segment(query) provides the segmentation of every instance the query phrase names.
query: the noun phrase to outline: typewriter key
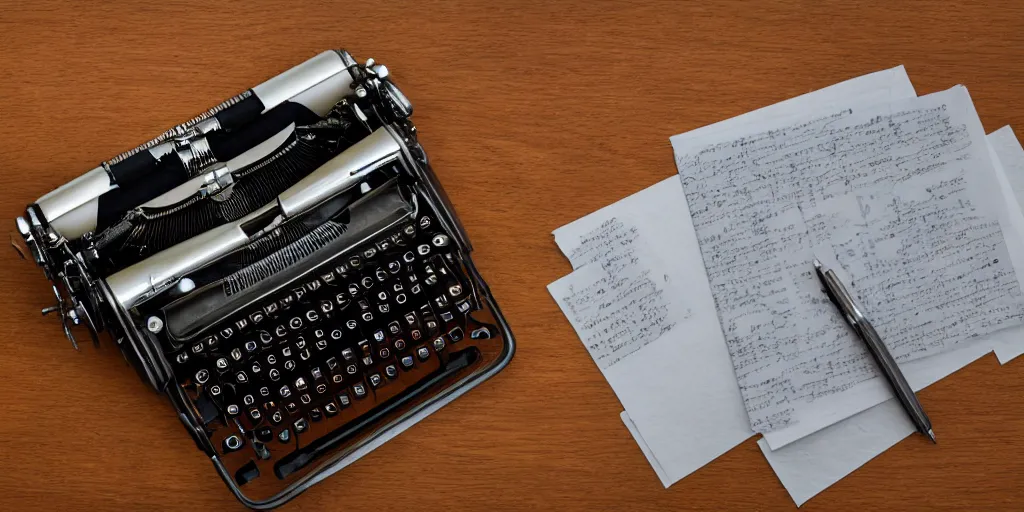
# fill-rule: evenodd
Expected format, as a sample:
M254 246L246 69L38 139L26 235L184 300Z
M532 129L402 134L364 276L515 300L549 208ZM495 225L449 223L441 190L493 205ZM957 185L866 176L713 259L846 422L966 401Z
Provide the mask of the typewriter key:
M246 375L244 371L239 371L236 375L236 379L238 383L247 383L248 381L247 375Z
M446 322L451 322L454 318L454 314L449 311L443 311L440 315L442 320Z
M405 289L404 288L401 282L397 281L395 281L392 286L392 289L394 293L398 293L403 291Z
M361 383L357 383L352 386L353 392L356 398L362 398L366 396L367 392L365 386Z
M327 341L321 339L316 342L316 346L318 350L325 350L327 347Z
M386 347L384 347L380 349L379 354L381 359L385 359L389 357L390 355L390 350Z
M260 373L261 370L261 366L258 362L254 362L251 367L252 373L256 374Z
M268 397L270 396L270 392L269 387L265 386L262 386L259 391L262 397Z
M403 367L407 370L412 368L414 364L414 361L412 356L405 356L401 358L400 363Z
M295 380L294 384L295 388L299 391L303 391L307 388L307 384L304 378L300 377Z
M402 231L405 235L410 236L416 235L415 234L415 226L411 224L409 224L404 227Z
M464 336L463 331L461 327L455 327L449 331L448 336L453 342L457 342L462 340Z
M275 302L272 302L263 307L264 311L267 315L274 315L279 309L279 304Z
M227 359L223 357L216 359L215 365L218 371L224 371L229 369L229 363Z
M377 253L377 249L374 247L369 247L363 251L362 256L367 260L369 260L375 257Z
M280 373L276 368L272 368L269 372L269 376L271 380L276 382L280 377Z
M385 270L379 267L375 269L375 276L378 281L382 282L386 280L388 280L387 279L389 275Z
M279 393L282 398L287 398L291 396L291 389L286 385L284 385L280 388Z
M289 322L289 327L293 330L297 330L301 328L303 324L302 319L298 317L293 317Z
M250 314L249 319L253 324L257 324L263 321L267 316L262 312L257 311Z
M396 339L394 343L395 350L402 351L406 348L406 343L404 340L400 339Z
M319 367L313 367L311 370L311 374L314 380L319 380L323 378L322 372Z
M415 259L415 255L410 251L409 251L403 254L403 261L407 263L412 263Z
M234 330L230 327L227 327L220 331L220 336L221 338L226 340L230 338L234 334Z
M337 368L338 364L336 357L332 357L326 360L326 362L327 366L329 370L333 370Z
M362 261L358 255L352 255L348 261L349 266L354 269L360 268L362 264Z
M292 351L290 346L285 346L282 350L282 356L285 357L291 357L292 355Z
M320 309L324 314L328 313L334 309L334 305L331 301L325 300L320 301ZM315 320L309 320L312 321L317 321Z
M426 278L424 281L428 286L433 286L438 282L438 278L436 274L432 273L430 273Z
M363 288L367 289L371 288L374 284L374 282L373 278L369 276L365 276L360 281Z
M385 374L389 379L393 379L397 378L398 373L397 368L393 365L387 365L384 370Z
M254 404L255 403L255 399L252 394L248 394L243 397L243 401L244 405L250 406Z
M380 329L378 329L374 331L373 335L374 339L376 342L381 343L385 341L386 337L384 331Z
M309 411L310 420L314 422L318 422L322 419L323 415L319 408L314 408Z
M194 354L198 354L203 352L204 348L204 343L200 342L192 346L192 351Z
M292 288L290 297L285 297L288 298L294 297L294 301L301 301L306 294L306 290L302 287Z
M278 338L282 338L286 336L288 333L287 328L283 325L278 325L275 329L275 333L274 333Z
M300 401L305 405L307 405L311 403L311 398L309 394L302 394L300 397Z
M195 374L195 378L196 382L200 384L204 384L208 381L209 377L209 373L206 369L201 369Z
M449 241L449 237L442 233L433 236L431 240L432 244L436 247L444 247L448 245Z
M413 284L410 290L413 295L419 294L420 293L422 289L419 283Z
M260 340L263 345L269 345L272 343L273 339L272 335L269 332L260 330L259 333Z
M430 218L426 216L424 216L419 219L419 228L423 230L428 229L432 224L432 222Z
M335 280L335 273L330 271L325 274L321 274L320 278L324 283L329 285L333 283Z
M305 315L307 321L311 322L317 322L320 318L318 313L314 310L308 310ZM330 305L330 302L326 302L326 304Z
M340 310L344 310L346 308L351 304L351 300L347 298L344 294L339 293L336 297L336 302Z
M310 359L311 357L311 353L309 349L308 348L301 351L300 350L299 356L302 361L306 361Z
M331 337L333 340L337 340L341 339L342 335L342 331L340 329L336 329L331 332Z
M422 244L417 247L417 253L421 256L425 256L429 254L430 252L430 246L426 244Z
M305 285L306 290L310 292L314 292L320 289L322 285L321 281L315 279L309 282Z
M186 363L189 359L188 353L186 352L180 352L176 357L176 362L180 364L182 364Z
M355 364L351 364L347 366L346 371L349 375L355 375L358 371L358 370Z
M317 394L322 394L326 392L327 388L326 384L321 383L317 385L316 390Z
M212 385L208 390L211 396L216 397L221 395L222 391L221 387L218 385Z
M286 360L284 364L284 368L289 371L291 371L295 369L296 365L296 363L292 360Z
M332 376L332 381L336 384L341 384L343 381L342 375L338 374L336 374Z
M449 301L445 295L440 295L434 299L435 303L438 308L443 309L449 305Z
M267 363L271 365L275 365L277 361L277 357L273 354L269 354L267 357Z
M270 419L272 424L276 425L280 424L283 420L283 415L280 411L276 410L272 413L271 414Z
M369 322L373 320L373 316L371 312L366 312L362 313L361 317L364 322Z
M308 422L304 418L300 418L293 423L293 426L296 434L300 434L305 432L308 428Z
M283 443L287 443L291 440L291 435L290 430L286 428L279 432L278 437L279 442Z
M342 408L348 407L352 403L347 393L341 393L336 396L339 406Z
M401 264L397 261L393 261L388 263L388 271L392 274L397 274L401 269Z
M209 336L204 338L203 342L206 346L206 348L210 350L214 350L218 347L219 343L219 339L215 336Z
M471 307L468 299L464 299L456 303L457 310L461 313L467 313Z
M350 283L348 286L348 292L351 297L357 297L361 292L360 288L359 287L356 283ZM371 282L372 285L372 279L370 282Z
M350 361L355 360L355 356L354 351L350 348L346 348L342 350L341 354L343 358L347 361Z
M244 444L242 439L237 435L233 435L235 434L229 436L224 440L223 445L223 451L227 453L235 451L241 448Z
M462 294L462 287L458 284L454 284L448 288L449 295L453 298L455 298Z
M251 340L245 342L244 347L246 351L246 352L251 353L255 352L257 348L258 347L256 342Z
M388 328L389 332L393 335L397 335L401 332L401 328L399 323L397 321L393 321L388 324Z
M377 248L380 252L384 252L388 251L391 247L391 240L386 238L377 242Z
M327 417L332 417L338 414L338 410L337 405L332 402L329 402L324 405L324 412Z
M235 328L240 332L244 330L248 325L248 320L245 318L241 318L235 321Z
M286 295L279 300L278 303L281 309L286 309L290 308L293 303L295 302L296 298L292 295Z
M267 427L263 427L255 431L254 436L258 441L265 443L271 441L273 437L273 433L271 428Z
M229 404L226 409L228 414L228 415L233 416L237 415L239 412L239 408L238 406L234 404Z
M257 455L261 460L269 460L271 457L271 453L262 442L258 441L254 441L253 448ZM254 469L258 469L255 465L251 465ZM252 463L250 460L250 466Z
M362 362L364 366L368 367L372 365L373 363L372 357L368 356L366 356L362 358Z
M295 347L300 350L306 348L306 342L303 336L298 336L295 343Z
M422 335L421 331L417 329L414 329L410 331L410 335L413 340L413 341L417 341L421 339Z
M430 356L429 350L425 347L419 347L416 351L417 357L422 361L427 361Z
M443 338L439 337L434 339L432 343L433 347L436 352L440 352L444 349L445 345L445 342Z
M252 408L248 410L248 415L251 420L253 424L257 424L262 420L262 415L258 408Z
M298 410L298 406L295 402L290 402L284 405L289 414L295 414Z
M369 375L368 379L371 386L376 389L381 385L383 381L381 375L376 373Z
M318 329L314 330L314 337L319 338L317 339L323 338L325 333L323 329Z

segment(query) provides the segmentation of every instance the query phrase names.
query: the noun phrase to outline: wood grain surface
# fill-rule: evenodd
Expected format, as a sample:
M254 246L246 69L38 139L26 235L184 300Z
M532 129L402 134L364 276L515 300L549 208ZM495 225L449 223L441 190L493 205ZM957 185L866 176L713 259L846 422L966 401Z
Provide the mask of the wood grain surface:
M9 222L37 197L110 157L327 48L339 48L386 63L412 102L423 142L476 247L475 257L518 338L518 354L506 371L288 505L285 510L791 510L795 507L751 439L666 491L619 420L621 406L544 287L571 270L550 237L551 230L675 173L668 137L874 70L905 63L919 94L967 83L987 131L1010 123L1024 129L1024 4L1017 0L963 1L599 1L235 2L3 2L0 10L0 217ZM38 315L52 298L38 269L9 250L0 262L0 510L237 510L241 508L188 437L163 398L147 389L111 342L73 352L54 319ZM1001 368L991 354L921 393L941 443L933 447L918 436L907 439L805 505L803 510L1021 510L1024 498L1024 359Z

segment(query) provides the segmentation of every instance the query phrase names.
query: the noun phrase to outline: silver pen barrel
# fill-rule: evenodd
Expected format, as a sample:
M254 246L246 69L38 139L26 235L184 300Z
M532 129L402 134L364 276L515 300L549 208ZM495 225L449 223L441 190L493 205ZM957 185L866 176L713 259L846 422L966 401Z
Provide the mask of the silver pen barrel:
M919 431L935 442L935 438L930 420L913 390L886 346L861 309L833 270L824 268L816 258L814 264L817 275L824 285L831 299L857 334L865 343L874 360L893 389L895 395Z
M166 288L188 273L205 266L257 239L281 223L322 203L358 184L366 174L389 164L400 158L403 148L399 138L390 128L384 126L329 161L282 193L272 202L238 220L225 224L171 247L114 274L105 279L113 297L127 310L142 300Z

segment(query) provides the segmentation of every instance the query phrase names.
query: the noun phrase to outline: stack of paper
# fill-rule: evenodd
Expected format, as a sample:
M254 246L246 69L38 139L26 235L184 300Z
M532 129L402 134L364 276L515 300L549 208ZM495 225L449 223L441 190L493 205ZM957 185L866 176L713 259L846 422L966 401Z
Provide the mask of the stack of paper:
M758 432L763 453L798 506L911 433L913 427L864 350L829 303L815 298L821 293L807 262L814 257L829 259L874 314L873 319L914 389L921 389L993 350L1003 363L1024 352L1021 283L1024 273L1024 151L1008 127L985 137L966 88L960 87L918 98L902 66L867 75L671 138L679 174L554 231L555 241L575 270L548 287L623 405L622 419L665 486L671 485Z

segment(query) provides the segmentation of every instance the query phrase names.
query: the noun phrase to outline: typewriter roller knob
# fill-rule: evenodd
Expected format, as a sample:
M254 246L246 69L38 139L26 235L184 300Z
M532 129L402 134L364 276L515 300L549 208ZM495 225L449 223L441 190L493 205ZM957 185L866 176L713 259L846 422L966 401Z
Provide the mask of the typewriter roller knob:
M154 334L157 334L161 332L164 326L164 322L160 318L156 316L150 316L147 321L147 330Z

